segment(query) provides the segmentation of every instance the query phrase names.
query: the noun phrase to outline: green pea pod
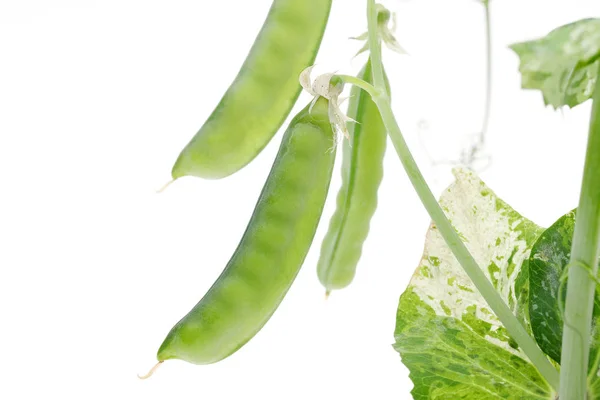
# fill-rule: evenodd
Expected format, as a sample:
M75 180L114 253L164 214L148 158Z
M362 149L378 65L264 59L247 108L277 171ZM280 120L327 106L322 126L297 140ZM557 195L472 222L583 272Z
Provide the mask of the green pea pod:
M319 221L327 194L334 164L335 152L331 150L334 135L328 117L328 101L321 97L309 112L308 106L295 117L286 131L278 153L243 237L225 269L205 295L189 313L173 327L159 349L157 357L159 362L170 359L180 359L196 364L207 364L219 361L235 352L254 336L268 320L283 299L294 280L308 252Z
M337 205L322 245L317 268L319 278L328 295L331 290L344 288L353 280L358 262L360 258L363 244L368 236L370 221L377 207L377 192L383 176L383 160L386 147L387 133L377 107L368 93L353 86L348 107L348 116L358 121L349 128L350 140L343 143L342 184L337 197ZM372 82L371 65L369 60L358 76L368 82ZM389 85L385 76L385 81L389 91Z
M215 109L201 128L181 152L172 169L173 180L188 175L211 179L219 179L230 175L244 167L258 155L278 130L290 112L301 90L297 78L303 69L313 64L326 26L331 6L331 0L274 0L265 22L241 69Z

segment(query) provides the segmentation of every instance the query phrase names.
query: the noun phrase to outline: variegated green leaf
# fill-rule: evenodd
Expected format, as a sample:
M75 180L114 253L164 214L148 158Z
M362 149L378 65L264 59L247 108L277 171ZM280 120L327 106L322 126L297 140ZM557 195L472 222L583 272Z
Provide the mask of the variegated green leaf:
M520 59L520 70L522 77L522 87L526 89L537 89L542 92L545 104L549 104L556 108L566 105L573 107L591 98L600 62L600 19L593 19L589 18L574 22L560 27L552 31L546 36L539 39L514 44L509 47L516 52Z
M459 264L434 225L427 232L423 257L399 303L395 336L395 346L409 370L414 386L412 393L415 399L554 399L554 393L509 335L483 299ZM519 214L499 198L472 172L460 169L454 171L456 180L441 196L440 203L467 246L494 286L514 312L526 320L525 307L519 301L528 297L521 292L527 285L527 274L520 274L523 262L527 260L532 246L542 229Z

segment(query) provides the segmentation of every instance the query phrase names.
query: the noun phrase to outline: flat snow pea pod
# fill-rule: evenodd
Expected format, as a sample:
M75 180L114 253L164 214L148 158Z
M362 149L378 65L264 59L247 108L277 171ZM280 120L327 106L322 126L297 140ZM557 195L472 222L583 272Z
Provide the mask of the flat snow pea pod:
M196 364L207 364L219 361L235 352L257 333L275 311L293 282L307 254L319 222L329 186L335 155L331 149L334 136L328 117L328 101L321 97L309 112L308 106L293 119L284 136L278 153L243 237L223 272L204 296L189 313L174 326L162 344L157 355L159 362L170 359L180 359Z
M304 68L313 64L326 26L331 6L331 0L274 0L266 20L237 76L205 123L182 151L171 170L173 179L188 175L211 179L218 179L228 176L241 169L256 157L267 144L287 117L296 101L301 89L297 77Z
M338 193L336 209L330 221L328 231L324 237L317 269L319 279L326 289L328 295L331 290L345 288L353 280L358 262L361 256L363 244L367 237L371 219L377 207L377 192L383 176L383 160L386 147L387 133L377 107L369 94L357 87L353 87L348 108L348 116L358 121L349 128L350 139L343 142L342 184ZM371 66L370 59L357 77L372 83ZM389 85L385 76L387 86L389 91Z

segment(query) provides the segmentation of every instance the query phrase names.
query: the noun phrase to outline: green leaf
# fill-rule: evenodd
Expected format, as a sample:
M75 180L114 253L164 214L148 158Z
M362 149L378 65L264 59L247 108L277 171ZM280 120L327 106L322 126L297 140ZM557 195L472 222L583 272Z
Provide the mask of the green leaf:
M545 104L549 104L556 108L566 105L573 107L591 98L600 61L600 19L594 19L590 18L577 21L560 27L552 31L545 37L535 40L512 44L510 48L517 53L520 59L520 70L522 77L522 89L537 89L542 91Z
M554 393L510 337L458 263L436 228L433 224L427 234L423 257L399 303L394 346L409 370L414 386L412 393L415 399L554 399ZM456 181L441 195L440 204L475 258L495 287L515 313L526 320L525 307L519 301L525 297L522 292L527 282L527 276L520 273L524 261L528 260L531 247L543 230L520 215L501 200L474 174L466 170L458 169L454 171Z
M560 218L540 236L532 248L529 261L529 283L530 287L529 312L533 334L540 348L556 362L560 362L563 326L564 322L561 307L563 307L566 293L566 285L563 283L563 291L558 291L566 274L565 268L569 262L576 217L576 211L571 211ZM600 396L600 384L598 374L598 367L596 359L600 356L600 297L597 291L595 299L593 326L593 338L590 356L590 382L595 389L594 393ZM558 302L560 292L562 299L562 305Z

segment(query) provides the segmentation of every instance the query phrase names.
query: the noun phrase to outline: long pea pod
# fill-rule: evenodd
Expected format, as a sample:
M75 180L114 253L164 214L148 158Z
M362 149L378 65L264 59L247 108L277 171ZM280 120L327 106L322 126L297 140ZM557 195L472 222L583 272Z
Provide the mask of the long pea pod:
M329 227L322 244L317 269L319 279L329 294L333 290L343 288L350 284L355 275L357 265L362 253L362 246L368 235L371 219L377 207L377 192L383 176L383 162L386 146L387 134L378 109L368 93L354 86L351 91L351 96L348 108L348 116L358 121L349 128L350 139L343 142L342 184L338 193L336 209L330 221ZM370 83L372 82L370 59L358 75L358 77Z
M172 169L173 180L185 176L193 176L211 179L219 179L230 175L241 169L256 157L268 143L288 116L301 90L297 77L304 68L313 64L320 45L331 7L331 0L274 0L266 20L237 76L205 123L181 152Z
M320 218L327 194L336 153L331 149L334 136L328 116L328 101L321 97L310 110L308 105L292 121L285 133L278 153L245 232L236 250L222 273L205 295L188 314L171 329L161 346L157 355L159 362L170 359L180 359L196 364L207 364L217 362L232 354L252 338L268 320L277 308L295 279L310 247Z

